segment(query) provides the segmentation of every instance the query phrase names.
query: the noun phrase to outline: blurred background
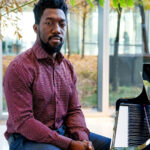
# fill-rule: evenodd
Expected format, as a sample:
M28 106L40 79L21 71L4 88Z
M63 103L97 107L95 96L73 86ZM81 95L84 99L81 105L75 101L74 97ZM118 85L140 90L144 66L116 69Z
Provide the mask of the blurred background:
M109 81L109 106L114 106L117 99L123 97L135 97L140 94L142 86L142 82L141 78L140 73L142 66L143 60L143 56L149 55L150 39L149 40L150 24L150 18L149 3L145 6L143 6L143 13L141 9L141 5L137 5L133 8L129 8L121 9L123 8L114 9L110 0L109 7L109 15L108 13L109 21L109 26L108 30L109 38ZM73 63L77 74L78 80L77 88L78 87L79 96L82 106L87 108L97 108L98 102L98 95L97 97L98 89L98 55L101 50L98 46L98 42L99 32L99 24L103 24L103 20L99 18L99 9L98 5L94 3L93 9L88 3L84 4L82 0L78 2L74 8L70 8L68 16L68 29L66 35L66 40L62 49L62 53ZM22 13L10 13L8 17L16 19L16 23L7 18L2 19L2 23L4 24L1 29L1 32L3 36L2 47L2 59L3 71L2 73L4 77L6 69L9 64L15 57L29 48L35 43L36 36L33 30L34 18L32 11L32 6L24 6ZM17 24L20 35L23 37L19 40L15 35L14 37L15 26L13 26L13 22ZM3 111L7 113L7 109L4 96L3 97Z
M131 8L121 8L119 4L117 8L113 8L111 0L106 3L103 8L93 1L92 5L83 0L77 0L75 6L73 7L69 4L68 24L65 42L62 49L62 52L73 64L77 74L77 87L82 108L90 111L84 111L86 115L93 110L94 112L94 116L105 116L98 113L101 112L110 112L109 118L111 116L110 125L111 123L110 134L105 134L111 137L113 124L116 100L120 98L131 98L136 97L141 93L143 84L141 76L143 60L145 59L149 59L150 47L150 2L147 0L143 1L143 6L141 3L137 3ZM2 65L0 73L3 79L8 65L15 57L29 48L34 44L36 37L35 33L33 31L34 18L32 10L34 5L25 5L20 12L11 12L7 17L3 17L1 21L1 33L3 37L2 46L2 53L0 53L0 60L2 60ZM2 91L1 105L1 116L6 115L7 117L7 108L3 92ZM106 76L106 82L99 82ZM101 56L102 52L107 52L106 55ZM103 109L103 102L107 105ZM86 121L91 125L90 119ZM14 36L14 31L15 33L18 36ZM107 86L106 89L102 87ZM105 45L107 46L105 50ZM103 66L102 68L101 62Z

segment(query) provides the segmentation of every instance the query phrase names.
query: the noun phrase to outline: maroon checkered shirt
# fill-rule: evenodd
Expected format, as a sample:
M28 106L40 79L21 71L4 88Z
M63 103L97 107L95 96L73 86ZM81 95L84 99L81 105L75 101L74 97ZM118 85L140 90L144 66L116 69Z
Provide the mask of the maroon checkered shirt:
M49 143L57 146L63 149L67 149L72 139L79 140L88 140L89 131L86 127L85 121L80 105L78 98L78 94L76 88L76 76L73 68L71 63L63 57L61 53L58 53L54 63L48 54L44 51L40 45L36 42L32 48L21 54L17 56L13 62L11 62L6 72L4 79L4 90L8 108L9 117L7 123L7 130L5 134L7 139L13 133L19 133L27 138L27 139L43 143ZM71 138L66 137L58 134L55 130L59 128L63 124L67 125L67 130L70 134Z

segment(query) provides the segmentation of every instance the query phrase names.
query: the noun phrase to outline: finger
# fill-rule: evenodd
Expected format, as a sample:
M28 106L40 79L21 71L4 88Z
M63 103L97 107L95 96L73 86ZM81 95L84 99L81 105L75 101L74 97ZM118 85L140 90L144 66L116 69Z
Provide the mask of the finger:
M89 141L88 144L88 148L91 150L93 150L93 147L92 142Z
M93 146L91 141L88 141L84 140L83 142L87 149L88 150L93 150Z

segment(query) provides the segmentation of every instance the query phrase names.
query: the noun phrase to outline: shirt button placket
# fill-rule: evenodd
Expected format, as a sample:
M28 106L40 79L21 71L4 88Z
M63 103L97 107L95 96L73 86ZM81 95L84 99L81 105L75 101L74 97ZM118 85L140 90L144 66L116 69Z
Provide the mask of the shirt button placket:
M55 76L55 66L53 66L53 81L54 87L56 87Z

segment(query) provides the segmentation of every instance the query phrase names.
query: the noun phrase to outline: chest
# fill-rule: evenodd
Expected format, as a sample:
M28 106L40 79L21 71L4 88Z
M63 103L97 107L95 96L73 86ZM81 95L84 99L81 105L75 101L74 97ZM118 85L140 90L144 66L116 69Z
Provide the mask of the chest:
M38 100L38 101L53 102L54 98L55 100L56 98L61 100L62 99L68 100L72 93L72 84L73 86L72 78L71 74L68 68L66 68L63 64L58 66L56 66L40 64L37 69L37 72L32 86L32 90L34 97L34 99Z

